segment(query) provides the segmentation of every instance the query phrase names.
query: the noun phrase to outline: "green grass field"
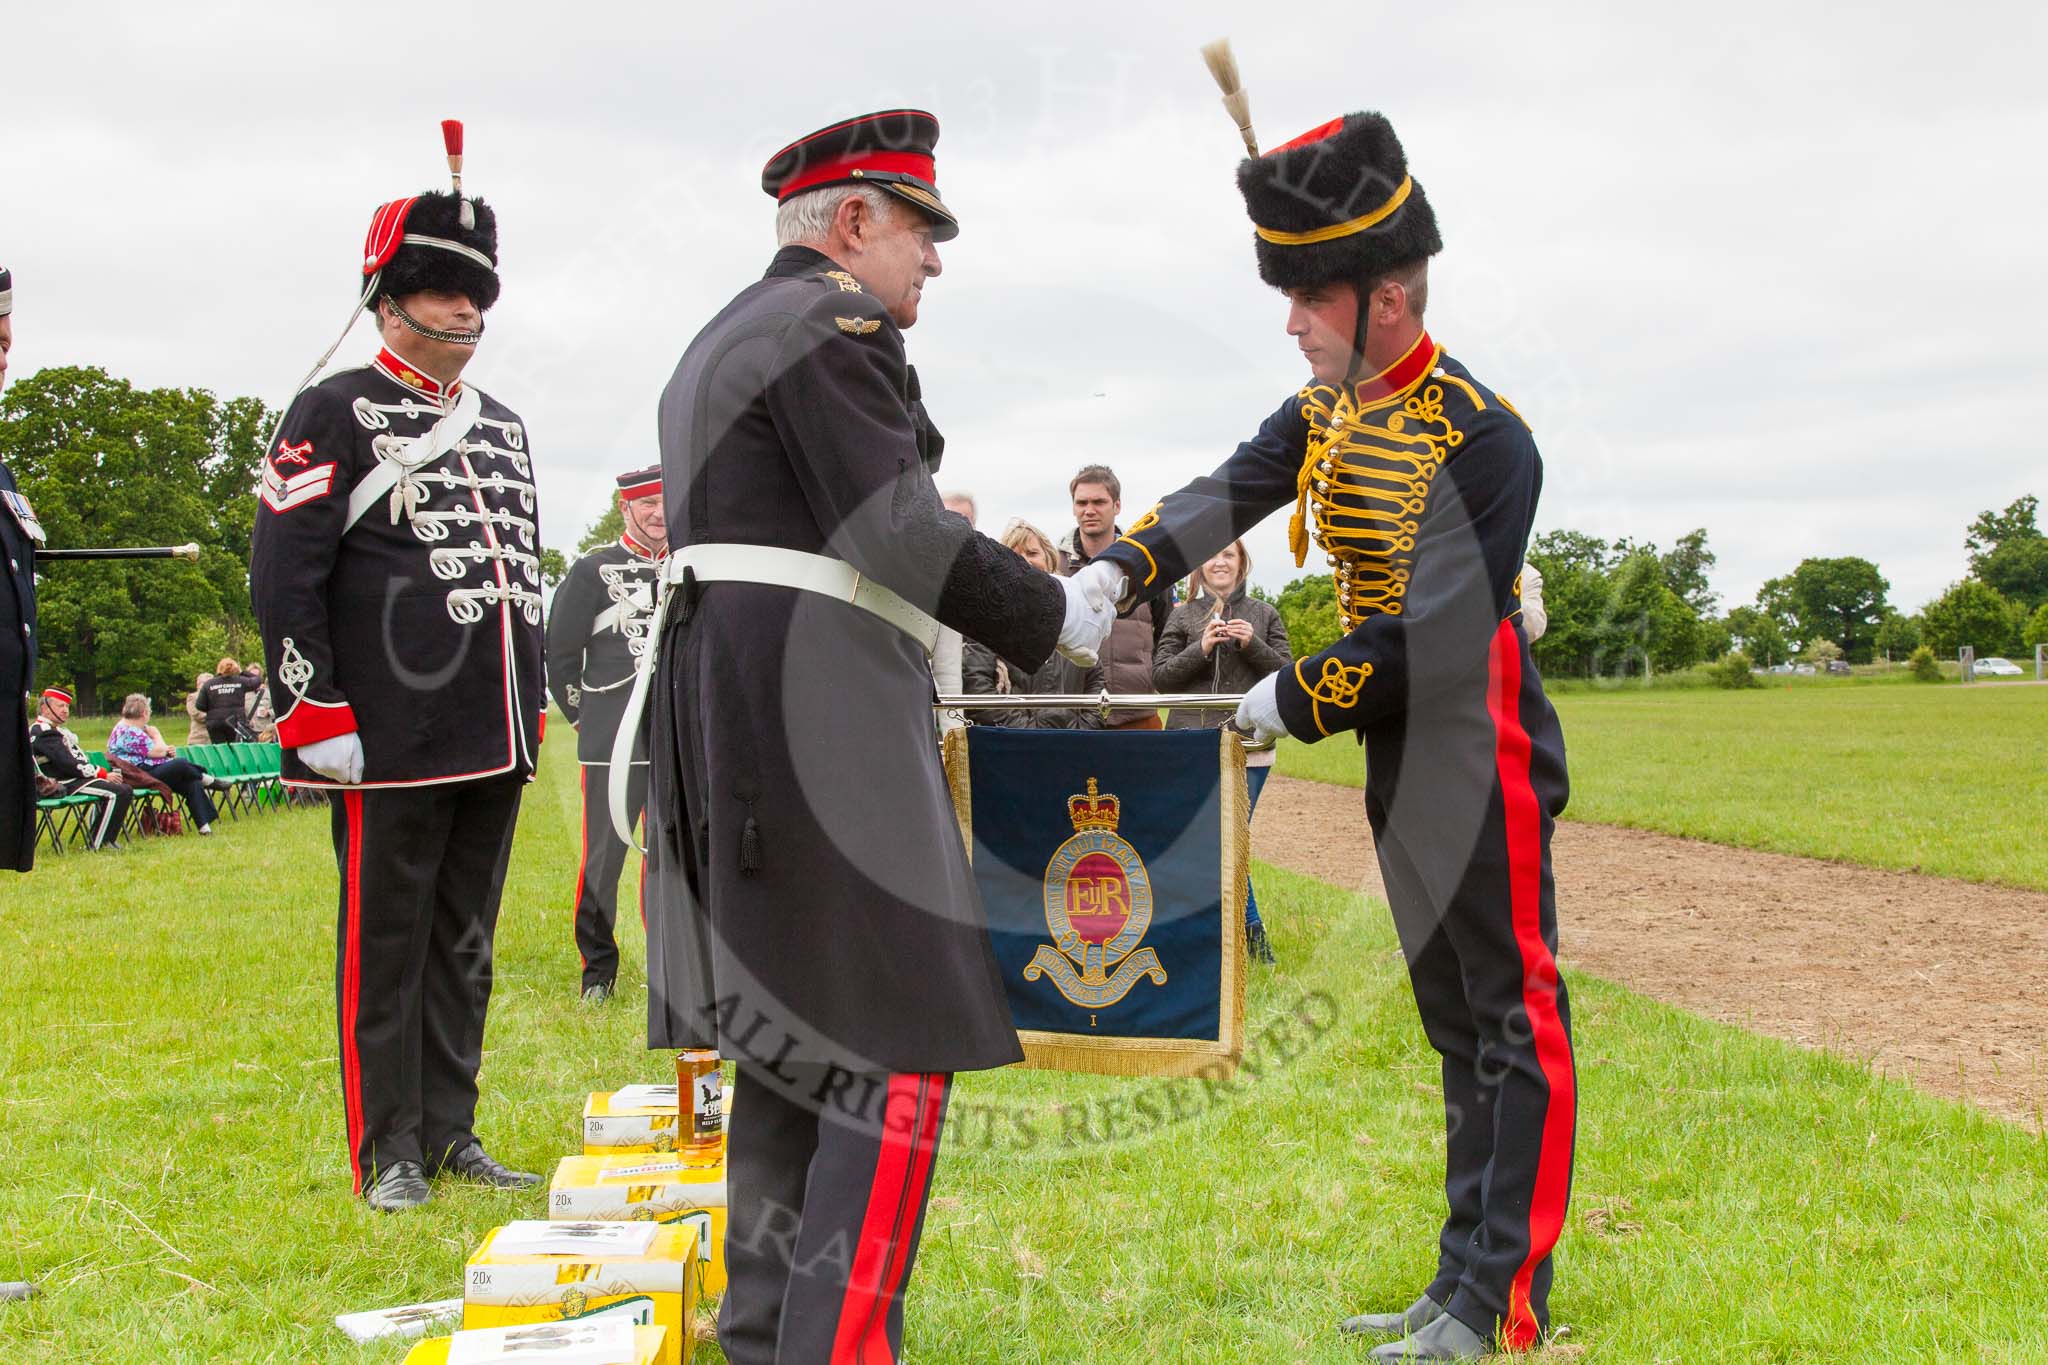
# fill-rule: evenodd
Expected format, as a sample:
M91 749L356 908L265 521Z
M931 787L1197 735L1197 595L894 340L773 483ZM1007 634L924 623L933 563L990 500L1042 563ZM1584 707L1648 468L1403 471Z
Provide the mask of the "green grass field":
M2048 804L2048 688L2029 686L1926 687L1802 681L1804 685L1738 692L1707 690L1572 692L1555 697L1570 760L1572 795L1566 818L1651 829L1715 842L2048 890L2048 841L2041 833ZM1339 737L1311 747L1286 741L1277 764L1283 774L1357 786L1364 780L1363 750Z
M0 1307L0 1361L398 1361L403 1346L353 1347L331 1324L335 1313L456 1294L462 1261L486 1229L542 1209L538 1195L451 1188L419 1214L384 1218L350 1199L344 1166L332 1020L333 873L324 812L298 811L233 821L211 840L146 841L128 855L49 858L31 878L0 881L0 937L11 957L0 999L0 1277L41 1280L43 1298ZM1356 1361L1331 1324L1349 1311L1408 1300L1432 1266L1441 1160L1434 1059L1421 1038L1384 910L1355 896L1262 867L1260 895L1284 965L1254 978L1249 1070L1232 1089L1009 1072L962 1080L912 1301L907 1358L921 1362ZM1747 1035L1572 976L1583 1100L1577 1181L1553 1302L1567 1357L1602 1362L2048 1359L2040 1281L2048 1262L2048 1143L1835 1059ZM642 1050L640 935L628 932L623 997L603 1012L580 1007L566 904L574 872L576 788L566 746L553 745L525 808L503 914L480 1127L500 1155L542 1171L574 1146L585 1092L667 1074L667 1057ZM1179 1086L1187 1120L1140 1136L1128 1131L1142 1087Z

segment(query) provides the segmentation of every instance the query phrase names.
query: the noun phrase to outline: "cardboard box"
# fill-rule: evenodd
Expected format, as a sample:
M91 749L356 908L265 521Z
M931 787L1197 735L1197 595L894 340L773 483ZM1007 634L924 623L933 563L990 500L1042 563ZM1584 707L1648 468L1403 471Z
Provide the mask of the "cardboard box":
M675 1087L639 1085L612 1092L594 1092L588 1098L584 1112L584 1155L592 1155L670 1152L682 1145L686 1136L680 1123Z
M522 1337L501 1342L508 1349L496 1350L500 1342L487 1339L502 1334L521 1334L528 1329L515 1328L457 1332L454 1337L441 1337L419 1342L404 1359L404 1365L448 1365L452 1357L463 1360L465 1352L457 1348L467 1347L469 1360L499 1357L545 1365L549 1362L580 1365L660 1365L669 1333L665 1327L630 1326L630 1345L622 1351L578 1350L572 1345L556 1350L546 1349L544 1342Z
M697 1233L687 1226L629 1222L558 1222L520 1221L492 1230L470 1258L465 1271L463 1328L470 1329L583 1320L606 1315L626 1316L639 1325L667 1327L669 1336L659 1357L661 1365L686 1365L691 1347L691 1328L698 1300Z
M700 1292L706 1296L722 1293L726 1282L724 1247L727 1223L726 1169L722 1151L716 1161L701 1161L682 1153L631 1154L565 1157L558 1165L551 1183L548 1202L549 1220L592 1221L646 1221L692 1228L698 1235Z

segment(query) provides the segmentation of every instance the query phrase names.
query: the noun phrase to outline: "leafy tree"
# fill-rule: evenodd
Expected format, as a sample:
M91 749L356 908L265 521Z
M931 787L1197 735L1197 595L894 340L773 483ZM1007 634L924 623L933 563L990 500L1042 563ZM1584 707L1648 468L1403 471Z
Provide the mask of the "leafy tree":
M1611 548L1603 541L1576 531L1552 531L1534 539L1527 558L1544 574L1543 594L1548 620L1546 634L1531 647L1540 671L1553 676L1590 676L1597 668L1609 629L1614 595L1607 577Z
M199 561L86 561L49 564L39 584L41 678L72 683L82 712L92 714L129 691L162 699L181 695L190 685L189 662L202 657L208 667L233 644L240 658L253 640L247 581L254 486L270 415L254 398L222 402L204 389L139 390L95 367L47 368L8 389L0 406L0 451L37 510L53 546L200 543Z
M1334 582L1328 574L1314 574L1297 578L1286 584L1275 603L1287 630L1291 648L1297 658L1321 652L1344 634L1337 608Z
M1778 621L1764 609L1754 606L1741 606L1731 610L1725 618L1727 630L1742 650L1748 654L1757 667L1770 667L1787 662L1791 652Z
M1789 577L1765 584L1773 609L1790 612L1798 639L1807 646L1820 639L1832 640L1853 663L1871 660L1877 628L1884 616L1889 584L1871 561L1856 557L1804 559Z
M2021 621L2014 605L1995 589L1977 579L1963 579L1922 610L1924 642L1940 657L1953 657L1962 646L1972 646L1980 657L2006 652L2018 638Z
M615 498L609 504L605 512L591 524L577 544L576 555L580 557L594 549L617 542L624 532L623 513Z
M1733 648L1732 631L1724 618L1702 618L1700 624L1701 658L1709 661L1718 660L1730 653ZM1745 657L1744 666L1749 667L1749 661Z
M1630 676L1641 668L1656 671L1675 671L1699 662L1702 647L1701 624L1694 610L1667 585L1660 559L1647 548L1633 550L1613 572L1613 609L1610 633L1605 641L1612 667L1604 670Z
M561 581L568 569L568 560L559 549L544 547L539 551L539 570L544 584L551 587Z
M1840 647L1831 640L1819 639L1809 644L1801 654L1802 662L1823 665L1841 659L1843 653Z
M1905 658L1921 645L1921 625L1918 617L1907 617L1894 610L1888 610L1879 625L1873 639L1873 648L1888 658Z
M1682 537L1672 549L1659 557L1666 584L1704 620L1714 612L1719 597L1709 587L1708 576L1718 559L1708 547L1706 528L1698 528Z
M2048 536L2044 536L2037 524L2038 499L2030 494L2016 500L2001 513L1983 512L1971 525L1965 539L1972 575L2030 611L2048 602Z
M1922 644L1912 652L1909 662L1909 667L1914 680L1922 682L1940 682L1942 678L1939 664L1932 649Z
M2039 645L2048 643L2048 603L2044 603L2033 614L2025 626L2022 637L2024 646L2030 650Z

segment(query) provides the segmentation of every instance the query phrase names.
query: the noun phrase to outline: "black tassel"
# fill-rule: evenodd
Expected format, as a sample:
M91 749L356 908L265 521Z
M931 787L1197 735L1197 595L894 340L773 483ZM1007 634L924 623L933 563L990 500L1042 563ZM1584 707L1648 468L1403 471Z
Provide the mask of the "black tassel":
M740 842L739 869L745 876L760 872L762 865L762 854L759 830L751 811L744 824Z

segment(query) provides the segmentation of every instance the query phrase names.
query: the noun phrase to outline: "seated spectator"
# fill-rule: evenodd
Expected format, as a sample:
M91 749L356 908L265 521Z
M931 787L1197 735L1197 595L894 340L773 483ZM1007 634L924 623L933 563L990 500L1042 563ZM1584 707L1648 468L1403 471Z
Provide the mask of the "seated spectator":
M72 704L71 694L60 687L45 688L36 719L29 727L30 747L39 774L57 784L59 795L88 795L97 799L95 814L89 822L89 847L118 849L134 793L130 787L114 778L110 771L90 764L74 733L66 727Z
M1292 656L1285 625L1275 606L1248 595L1245 588L1251 566L1247 549L1237 540L1204 563L1188 584L1187 600L1174 610L1162 633L1154 662L1153 681L1160 690L1242 694L1259 680L1291 664ZM1247 947L1252 960L1270 964L1275 961L1248 878L1246 911ZM1167 728L1217 728L1232 718L1229 711L1201 712L1176 708L1168 714ZM1249 805L1254 808L1275 758L1271 749L1246 754Z
M185 708L188 720L187 746L202 745L210 742L203 711L199 703L201 693L214 676L212 672L203 672L195 676L194 690L186 697Z
M244 671L239 663L230 657L220 659L215 676L199 689L198 706L204 716L209 741L215 743L249 742L255 738L247 719L245 711L248 697L257 685L257 678Z
M176 756L176 749L165 742L158 728L150 724L150 704L146 696L132 693L123 702L120 721L115 724L105 747L109 760L129 764L166 786L184 800L198 833L208 836L218 815L208 790L231 788L232 782L214 776L195 763Z
M1084 669L1054 652L1034 674L1021 675L979 642L967 640L963 648L962 668L964 691L971 695L1006 694L1019 696L1099 693L1103 688L1103 669L1099 666ZM1014 710L977 710L969 714L975 724L1021 728L1104 729L1104 722L1098 710L1073 710L1021 707ZM1034 525L1014 519L1000 541L1044 573L1055 574L1057 553L1049 538Z
M276 726L270 691L261 664L250 665L249 672L257 684L248 699L245 715L257 743L276 743Z

